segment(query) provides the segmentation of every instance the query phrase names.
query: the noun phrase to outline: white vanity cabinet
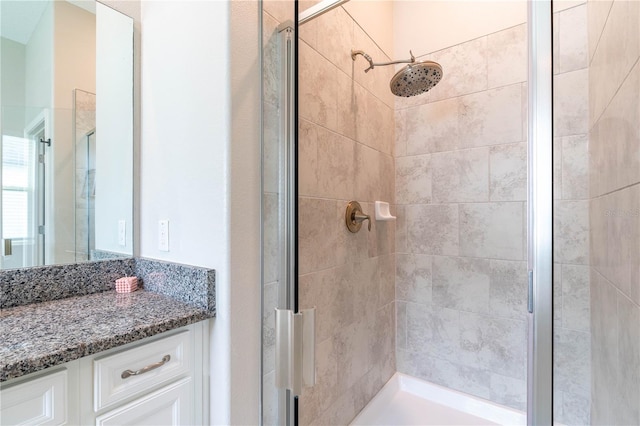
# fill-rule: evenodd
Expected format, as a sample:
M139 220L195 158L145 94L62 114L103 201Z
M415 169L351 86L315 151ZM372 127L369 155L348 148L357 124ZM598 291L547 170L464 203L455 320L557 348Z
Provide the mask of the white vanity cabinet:
M61 425L67 424L98 425L193 425L208 423L208 328L208 320L197 323L89 356L19 378L2 383L0 389L0 425L24 424Z

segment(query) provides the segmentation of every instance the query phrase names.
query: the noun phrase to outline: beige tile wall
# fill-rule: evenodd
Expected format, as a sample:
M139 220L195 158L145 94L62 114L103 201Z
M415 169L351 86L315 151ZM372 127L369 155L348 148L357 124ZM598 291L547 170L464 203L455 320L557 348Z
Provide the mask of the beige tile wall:
M391 60L343 8L339 7L301 27L299 47L300 120L299 137L299 300L301 308L317 307L316 386L304 391L299 401L300 424L348 424L395 372L395 222L373 222L371 232L367 232L366 223L358 234L347 231L344 216L347 203L351 200L360 201L365 213L373 215L373 204L377 199L395 204L394 123L393 98L387 86L394 69L381 67L364 74L367 62L360 56L354 63L350 55L351 49L362 49L379 62Z
M589 77L589 115L590 227L591 291L592 367L591 386L592 390L591 423L595 425L626 424L640 424L640 63L640 3L636 1L616 1L588 1Z
M395 105L396 129L396 187L398 217L396 239L397 366L399 371L417 376L432 382L521 409L526 407L526 296L527 270L525 257L526 145L526 28L523 24L427 55L423 58L439 62L443 67L444 79L427 94L407 99L398 98Z
M584 1L578 1L554 12L554 181L554 416L556 421L568 425L582 425L590 423L591 330L590 325L589 225L589 138L588 134L589 102L589 83L587 21L587 6Z

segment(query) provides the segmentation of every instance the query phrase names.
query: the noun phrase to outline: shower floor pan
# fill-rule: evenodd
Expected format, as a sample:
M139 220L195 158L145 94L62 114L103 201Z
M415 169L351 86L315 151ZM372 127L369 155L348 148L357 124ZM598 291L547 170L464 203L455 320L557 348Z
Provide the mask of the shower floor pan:
M526 414L522 412L434 384L400 373L396 373L353 421L352 425L485 425L526 425Z

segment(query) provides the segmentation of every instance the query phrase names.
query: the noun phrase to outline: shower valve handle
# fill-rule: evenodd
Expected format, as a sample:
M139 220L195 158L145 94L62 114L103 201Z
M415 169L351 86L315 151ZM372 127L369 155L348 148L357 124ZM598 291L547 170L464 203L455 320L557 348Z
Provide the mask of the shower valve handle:
M371 231L371 216L364 214L360 205L357 201L352 201L348 203L345 215L345 219L346 225L349 231L353 233L357 233L362 226L362 221L368 220L368 230Z
M366 220L368 220L368 230L370 233L371 229L371 220L370 215L363 214L356 212L355 211L352 215L352 220L356 222L357 223L361 223Z

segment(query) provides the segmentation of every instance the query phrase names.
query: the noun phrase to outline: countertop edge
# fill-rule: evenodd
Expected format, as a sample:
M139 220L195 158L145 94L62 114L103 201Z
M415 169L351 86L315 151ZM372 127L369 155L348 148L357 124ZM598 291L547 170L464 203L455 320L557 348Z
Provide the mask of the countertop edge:
M131 343L169 331L215 317L215 311L200 310L197 312L175 317L159 322L134 327L125 333L121 333L98 339L60 348L58 351L53 351L43 355L25 359L15 362L3 363L0 369L0 383L4 382L72 361Z

